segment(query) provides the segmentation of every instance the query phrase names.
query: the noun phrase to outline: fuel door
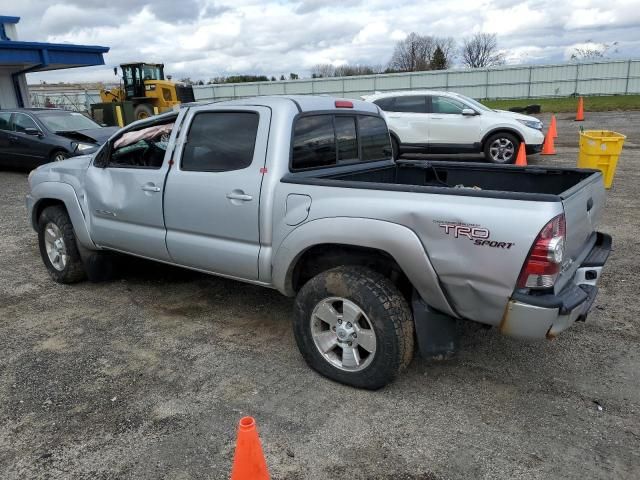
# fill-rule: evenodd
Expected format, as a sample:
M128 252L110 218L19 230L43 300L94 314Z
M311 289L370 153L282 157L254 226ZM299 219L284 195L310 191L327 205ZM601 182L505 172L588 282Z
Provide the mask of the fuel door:
M312 200L310 196L302 194L288 194L286 201L286 211L285 220L287 225L292 226L298 225L306 220L308 217L311 206Z

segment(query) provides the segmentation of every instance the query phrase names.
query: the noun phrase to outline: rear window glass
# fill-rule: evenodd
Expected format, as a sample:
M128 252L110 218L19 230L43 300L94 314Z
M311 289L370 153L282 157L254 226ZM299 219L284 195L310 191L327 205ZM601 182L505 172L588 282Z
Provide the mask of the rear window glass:
M359 126L362 155L361 159L365 161L389 158L391 150L389 133L385 122L381 117L367 116L359 116Z
M341 115L324 114L299 117L294 126L292 149L292 170L327 167L343 162L351 162L375 160L390 158L391 152L390 139L385 121L381 117L365 115Z
M356 120L354 116L335 116L335 132L338 148L338 161L357 160L359 156L358 153L358 147L356 125Z

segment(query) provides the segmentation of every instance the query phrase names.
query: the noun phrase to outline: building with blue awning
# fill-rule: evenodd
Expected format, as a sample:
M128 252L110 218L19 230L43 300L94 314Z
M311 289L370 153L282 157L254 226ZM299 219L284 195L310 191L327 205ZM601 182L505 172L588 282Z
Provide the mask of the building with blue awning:
M16 26L20 19L19 17L7 16L0 15L0 108L30 107L27 83L25 77L26 73L46 71L87 66L104 65L103 54L109 51L109 47L95 46L19 41Z

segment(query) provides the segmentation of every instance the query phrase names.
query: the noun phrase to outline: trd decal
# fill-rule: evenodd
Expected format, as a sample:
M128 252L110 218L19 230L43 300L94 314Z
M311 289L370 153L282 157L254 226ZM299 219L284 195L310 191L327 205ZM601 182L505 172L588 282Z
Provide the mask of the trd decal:
M457 222L451 222L434 220L434 223L438 224L439 227L443 229L445 234L453 236L455 238L465 238L473 242L474 245L479 246L486 246L496 248L509 249L516 243L512 242L497 241L490 239L490 230L479 225L475 224L468 224Z

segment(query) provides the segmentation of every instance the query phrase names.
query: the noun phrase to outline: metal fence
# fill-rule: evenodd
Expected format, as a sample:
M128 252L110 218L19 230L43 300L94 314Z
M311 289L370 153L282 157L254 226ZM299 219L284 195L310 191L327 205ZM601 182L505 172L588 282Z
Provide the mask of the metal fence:
M419 89L452 90L479 99L562 97L573 95L595 95L640 94L640 60L617 60L589 63L568 63L549 65L505 66L483 69L456 69L410 73L369 75L365 76L247 83L194 86L195 99L218 101L260 95L307 94L327 95L348 98L355 98L378 91L389 91Z
M62 108L68 110L83 112L89 112L91 104L100 102L100 95L98 90L92 90L56 91L38 90L36 91L30 91L30 99L32 107L49 107Z

